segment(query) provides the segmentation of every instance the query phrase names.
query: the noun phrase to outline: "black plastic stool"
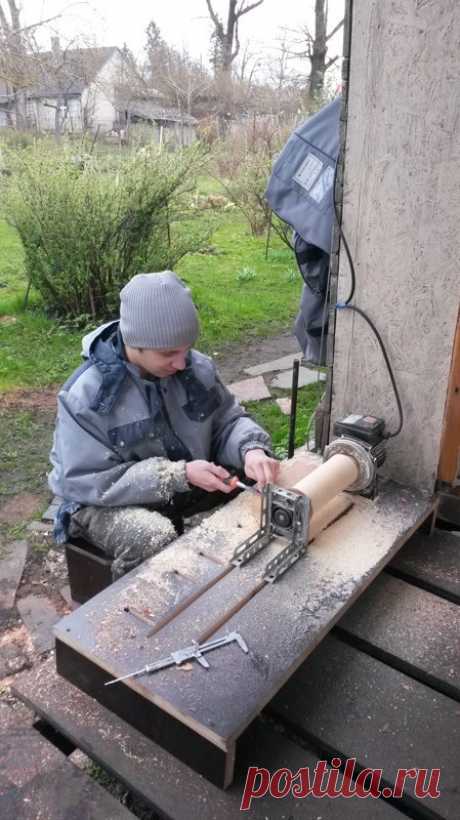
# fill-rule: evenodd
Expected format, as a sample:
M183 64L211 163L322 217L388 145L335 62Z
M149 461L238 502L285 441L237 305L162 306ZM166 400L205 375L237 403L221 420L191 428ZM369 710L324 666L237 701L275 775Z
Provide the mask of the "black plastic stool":
M80 604L84 603L113 582L111 567L113 561L101 550L83 539L74 539L65 544L65 549L72 600Z

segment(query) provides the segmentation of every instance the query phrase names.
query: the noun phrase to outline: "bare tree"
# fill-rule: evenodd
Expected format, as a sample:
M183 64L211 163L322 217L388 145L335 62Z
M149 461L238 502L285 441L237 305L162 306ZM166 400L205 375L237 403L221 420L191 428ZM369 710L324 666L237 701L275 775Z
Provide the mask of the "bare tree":
M241 55L235 70L235 74L238 81L247 85L249 90L256 84L257 77L257 73L261 66L261 59L259 55L252 52L248 43L246 43L241 53Z
M215 96L220 134L225 135L234 109L234 89L232 81L232 69L235 59L240 52L239 23L241 17L249 13L262 4L264 0L255 0L255 2L248 2L248 0L229 0L228 5L226 23L219 17L214 8L211 0L206 0L208 11L213 25L212 42L212 51L211 60L213 64L215 77Z
M300 89L305 88L305 73L299 70L298 59L296 62L292 51L292 47L287 33L284 28L281 34L277 39L277 43L276 54L271 56L268 62L266 72L271 86L279 93L281 103L285 93L294 91L298 93Z
M20 8L14 0L1 0L0 5L0 24L1 46L0 69L6 95L11 101L11 106L8 110L10 124L13 124L12 115L14 111L14 122L18 128L24 127L26 116L26 98L22 90L27 81L25 75L27 60L27 49L24 34L21 28Z
M328 0L315 0L315 21L313 34L307 24L302 28L301 37L292 42L301 48L301 51L291 50L291 56L299 58L307 58L310 62L309 91L309 98L313 103L322 97L326 71L338 60L339 54L328 59L328 44L332 37L340 30L344 23L342 18L328 33Z
M344 18L327 34L328 3L327 0L315 0L315 28L314 37L308 38L308 31L306 31L309 48L309 56L311 64L310 83L310 95L311 99L318 99L323 90L325 73L338 59L338 55L327 60L327 43L332 37L343 25Z
M29 58L34 40L34 32L40 27L58 19L59 15L25 26L21 25L21 14L22 8L16 0L0 0L0 83L3 87L4 95L10 102L10 107L6 109L10 125L15 125L19 130L27 126L27 95L26 90L34 81L35 77L33 63Z
M193 60L187 52L183 52L174 54L174 59L169 60L166 69L164 76L164 82L169 89L174 93L175 97L176 105L180 111L189 115L193 113L196 101L212 86L212 80L202 63Z
M239 31L239 21L242 16L253 10L262 4L264 0L256 0L248 5L247 0L240 0L240 5L238 5L238 0L229 0L226 26L214 9L211 0L206 0L207 5L210 17L214 27L213 36L215 44L215 52L214 68L216 74L222 73L228 76L231 74L232 65L240 50Z
M157 25L151 20L147 29L147 42L146 49L148 60L148 75L146 82L163 96L170 104L175 106L181 113L196 114L195 107L200 98L208 91L212 84L212 78L201 60L196 60L184 49L180 51L165 42Z

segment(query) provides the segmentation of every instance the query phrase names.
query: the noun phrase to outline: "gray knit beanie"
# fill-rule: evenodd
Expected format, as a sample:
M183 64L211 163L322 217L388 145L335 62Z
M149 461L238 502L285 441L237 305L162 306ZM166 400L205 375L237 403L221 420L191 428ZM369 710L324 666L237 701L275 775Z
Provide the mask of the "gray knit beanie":
M125 344L131 347L154 349L173 349L185 346L192 346L198 337L199 331L198 315L192 300L190 291L174 272L168 271L135 275L120 292L120 330Z

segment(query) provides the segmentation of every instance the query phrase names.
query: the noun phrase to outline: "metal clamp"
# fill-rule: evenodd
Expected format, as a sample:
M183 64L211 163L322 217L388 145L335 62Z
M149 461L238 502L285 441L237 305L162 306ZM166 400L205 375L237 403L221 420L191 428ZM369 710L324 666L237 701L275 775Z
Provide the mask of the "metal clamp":
M285 527L281 527L272 519L272 534L291 538L288 545L266 565L263 580L271 584L305 554L307 548L310 512L311 507L309 497L292 493L292 501L293 505L292 512L292 524L287 531ZM276 509L274 515L276 519Z
M271 535L269 523L270 518L269 513L271 506L271 498L272 490L271 485L267 485L263 490L261 496L261 512L260 525L258 530L236 548L232 557L231 563L236 566L242 566L268 544L271 539Z
M262 579L266 582L272 583L276 580L305 553L308 540L308 536L310 513L310 501L306 496L291 490L267 485L263 490L262 496L261 519L259 530L237 547L232 558L232 565L241 566L264 548L276 535L289 539L288 545L266 565Z

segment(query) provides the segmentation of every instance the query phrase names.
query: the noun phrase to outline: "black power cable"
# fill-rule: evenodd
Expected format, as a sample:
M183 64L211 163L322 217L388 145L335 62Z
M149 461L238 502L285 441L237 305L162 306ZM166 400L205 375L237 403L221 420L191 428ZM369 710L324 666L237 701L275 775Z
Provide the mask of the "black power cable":
M341 222L341 218L338 212L336 197L337 172L340 159L340 153L337 158L334 171L333 186L333 205L336 222L340 236L345 248L346 254L350 269L351 277L351 283L350 292L344 303L347 306L354 296L356 283L356 276L354 264L347 240L344 233Z
M350 304L355 292L356 282L356 274L353 259L341 224L341 220L337 208L336 193L337 171L340 157L338 156L335 167L333 185L333 200L334 212L339 233L344 246L351 273L351 283L350 292L345 302L335 304L336 310L348 309L357 313L365 320L372 330L378 342L387 367L397 405L399 416L399 421L397 429L394 432L385 434L384 438L389 439L397 436L401 431L403 426L404 420L402 405L395 378L387 352L382 339L376 327L371 320L362 309Z
M397 428L394 432L385 434L384 438L389 439L395 437L400 433L403 426L403 411L402 406L393 371L382 339L378 331L373 323L363 310L353 305L345 303L336 303L336 310L345 309L351 310L359 314L368 324L374 333L379 345L386 364L392 385L398 409L399 417L399 423Z

